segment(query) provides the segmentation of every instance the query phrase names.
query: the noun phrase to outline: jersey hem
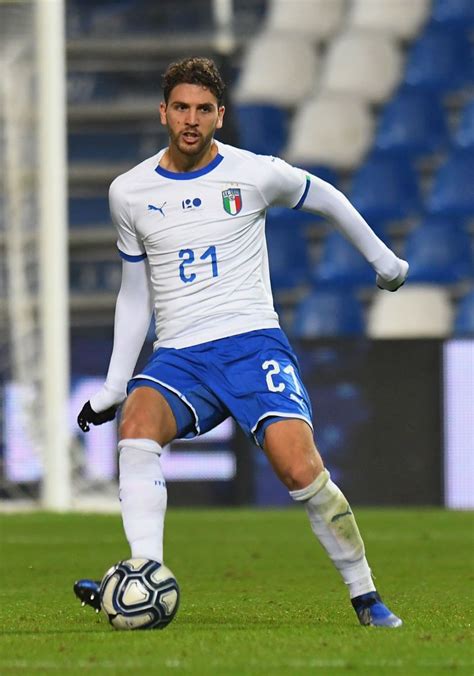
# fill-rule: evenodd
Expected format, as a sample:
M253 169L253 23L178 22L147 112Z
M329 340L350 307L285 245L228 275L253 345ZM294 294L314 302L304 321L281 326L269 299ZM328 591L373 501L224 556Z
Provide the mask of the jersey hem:
M189 347L212 341L237 335L244 334L257 330L280 328L279 322L275 319L262 322L262 321L246 324L244 329L240 321L238 326L233 326L227 322L226 329L199 332L188 338L180 338L160 340L155 341L153 345L154 352L159 348L172 348L177 349Z

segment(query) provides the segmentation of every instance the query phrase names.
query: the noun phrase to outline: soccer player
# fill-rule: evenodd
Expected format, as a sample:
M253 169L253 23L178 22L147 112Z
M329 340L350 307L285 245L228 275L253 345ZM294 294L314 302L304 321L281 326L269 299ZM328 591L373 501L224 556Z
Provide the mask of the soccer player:
M169 146L114 180L110 188L110 210L118 235L118 249L123 261L122 281L116 304L113 348L105 384L81 409L77 422L83 431L113 419L119 406L124 403L120 422L119 461L120 502L125 533L133 556L163 561L163 530L168 496L160 462L162 447L176 438L187 438L209 431L230 415L263 450L293 499L305 507L313 531L344 580L361 625L399 627L403 622L385 606L376 590L354 515L344 495L331 479L314 444L311 407L295 355L279 325L273 306L264 229L266 208L276 205L327 215L374 268L378 287L392 291L401 287L409 267L380 240L346 198L330 184L275 157L261 156L213 140L215 131L224 125L223 83L214 63L207 58L188 58L169 66L164 76L164 101L160 105L160 120L169 132ZM157 338L152 356L143 371L132 376L154 310ZM100 607L98 582L83 579L75 584L76 596L96 609Z

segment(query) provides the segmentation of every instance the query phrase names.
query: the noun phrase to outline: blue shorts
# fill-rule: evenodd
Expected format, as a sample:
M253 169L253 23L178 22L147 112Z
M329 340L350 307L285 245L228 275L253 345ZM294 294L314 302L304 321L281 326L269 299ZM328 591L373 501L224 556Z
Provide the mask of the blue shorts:
M128 394L138 387L147 386L158 390L168 401L177 422L177 438L189 438L209 431L231 415L249 437L262 447L266 427L277 419L286 418L297 418L305 420L312 429L312 412L309 397L301 379L297 359L282 329L263 329L220 339L181 349L167 348L158 348L142 372L133 377L128 383Z

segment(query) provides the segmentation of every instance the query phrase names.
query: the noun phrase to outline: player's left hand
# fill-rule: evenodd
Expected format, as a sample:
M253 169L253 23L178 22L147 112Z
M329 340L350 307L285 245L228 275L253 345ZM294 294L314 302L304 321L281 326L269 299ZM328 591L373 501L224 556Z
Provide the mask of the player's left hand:
M87 401L78 415L77 422L83 432L88 432L90 429L90 424L97 426L114 419L117 411L118 406L113 406L103 411L97 413L93 410L89 401Z
M400 288L404 283L406 279L408 272L409 266L408 262L402 259L399 259L400 266L400 270L398 275L393 279L389 281L385 279L379 275L376 276L376 281L377 287L381 289L386 290L393 292Z

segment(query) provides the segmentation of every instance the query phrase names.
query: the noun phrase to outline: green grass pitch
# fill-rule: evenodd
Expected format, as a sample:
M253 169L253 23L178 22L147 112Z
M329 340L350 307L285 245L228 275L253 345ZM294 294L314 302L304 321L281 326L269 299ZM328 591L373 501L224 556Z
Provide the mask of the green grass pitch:
M296 507L288 510L170 510L167 518L166 541L167 562L179 580L182 590L180 611L171 625L163 631L116 632L101 615L79 605L71 590L76 577L99 576L113 563L129 555L119 516L43 514L0 515L1 582L0 591L0 674L188 674L192 675L301 674L359 674L415 676L419 674L474 674L472 622L474 564L473 514L430 509L414 510L358 509L357 514L379 590L392 609L404 619L404 628L393 630L359 627L344 587L312 535L304 513Z

